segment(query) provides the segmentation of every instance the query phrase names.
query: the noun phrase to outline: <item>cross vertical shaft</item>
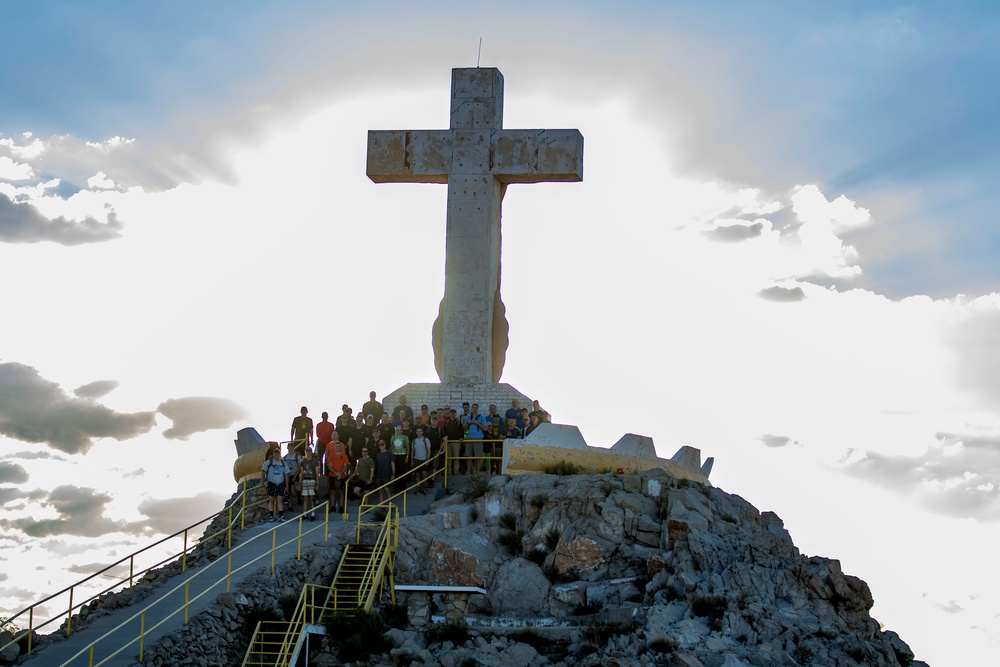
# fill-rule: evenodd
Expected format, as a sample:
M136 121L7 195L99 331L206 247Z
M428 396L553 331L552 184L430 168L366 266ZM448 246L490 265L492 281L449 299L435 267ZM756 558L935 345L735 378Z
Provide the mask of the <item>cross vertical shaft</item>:
M367 175L375 182L448 183L445 291L433 332L435 364L442 382L460 384L497 382L502 372L507 346L507 324L500 295L501 226L501 203L508 182L582 181L583 138L577 130L502 130L503 77L496 68L459 68L452 71L451 117L449 130L400 131L369 131Z

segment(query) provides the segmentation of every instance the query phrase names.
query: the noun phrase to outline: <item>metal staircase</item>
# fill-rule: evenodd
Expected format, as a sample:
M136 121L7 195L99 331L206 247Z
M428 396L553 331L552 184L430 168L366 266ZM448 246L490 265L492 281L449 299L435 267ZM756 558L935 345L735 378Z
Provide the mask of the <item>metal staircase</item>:
M386 514L381 524L361 524L359 516L359 544L346 545L331 586L305 585L291 620L284 622L259 622L243 662L244 666L290 667L296 663L309 631L318 629L331 614L354 614L359 608L369 612L387 588L394 603L393 574L394 557L398 541L399 510L394 504L387 503L378 507L385 510ZM361 525L379 529L373 543L361 543Z

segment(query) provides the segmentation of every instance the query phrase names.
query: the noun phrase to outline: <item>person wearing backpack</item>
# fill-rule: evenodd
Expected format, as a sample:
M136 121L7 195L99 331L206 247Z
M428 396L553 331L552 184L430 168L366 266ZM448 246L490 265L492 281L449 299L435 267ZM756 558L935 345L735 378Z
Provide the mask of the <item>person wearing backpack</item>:
M271 458L265 461L262 466L261 480L267 484L267 492L269 499L269 506L272 513L269 521L285 521L283 497L289 493L289 479L287 467L281 456L280 448L276 447L272 450Z

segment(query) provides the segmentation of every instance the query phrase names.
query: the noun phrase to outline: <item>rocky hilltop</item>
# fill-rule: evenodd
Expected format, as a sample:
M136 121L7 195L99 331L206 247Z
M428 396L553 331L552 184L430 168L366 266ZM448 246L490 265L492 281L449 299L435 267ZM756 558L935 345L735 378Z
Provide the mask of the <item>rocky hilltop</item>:
M527 474L515 477L473 478L466 492L440 498L425 515L408 517L401 524L395 568L396 585L478 587L486 593L452 594L432 591L396 594L408 613L389 634L395 647L369 658L370 664L458 667L476 665L668 665L718 667L786 665L818 665L833 667L924 665L894 632L884 632L868 613L874 601L866 582L842 572L837 560L801 555L775 513L761 512L739 496L651 471L636 476ZM239 627L249 607L278 606L278 599L318 576L329 579L339 549L333 545L309 552L314 563L292 563L277 577L257 576L235 597L227 594L198 621L157 646L150 664L170 664L175 656L197 665L207 637ZM311 654L310 665L342 664L335 642ZM461 631L442 637L443 623ZM229 661L217 652L211 665ZM221 652L241 653L236 644Z

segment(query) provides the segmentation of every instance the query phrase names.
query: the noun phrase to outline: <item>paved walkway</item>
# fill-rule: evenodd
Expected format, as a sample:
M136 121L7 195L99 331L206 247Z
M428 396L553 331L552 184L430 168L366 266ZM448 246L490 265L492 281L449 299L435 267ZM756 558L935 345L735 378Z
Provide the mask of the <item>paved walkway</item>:
M140 613L145 612L144 627L148 630L143 645L148 648L163 635L176 631L185 623L183 611L174 615L154 630L149 630L184 606L186 582L188 599L200 598L189 604L189 616L193 616L208 606L225 588L228 557L224 555L215 561L186 571L155 586L152 595L136 603L90 621L65 640L41 645L28 660L29 665L85 667L98 664L113 654L119 653L102 664L118 667L138 665L138 643L126 646L140 635ZM270 567L270 557L264 557L252 565L246 565L271 551L273 538L278 545L291 541L275 552L275 564L296 558L299 527L298 514L288 514L289 520L283 523L265 523L249 527L237 533L237 545L232 554L232 568L239 571L231 576L230 591L238 591L242 581L251 574ZM345 521L338 515L330 515L330 541L353 544L357 523L357 504L351 504L349 519ZM434 500L434 495L417 495L412 492L406 495L407 516L423 514ZM311 534L302 536L303 546L323 541L322 521L311 522L301 521L302 534L314 529ZM449 478L449 486L452 490L464 488L464 478ZM109 633L94 649L92 662L89 645Z

